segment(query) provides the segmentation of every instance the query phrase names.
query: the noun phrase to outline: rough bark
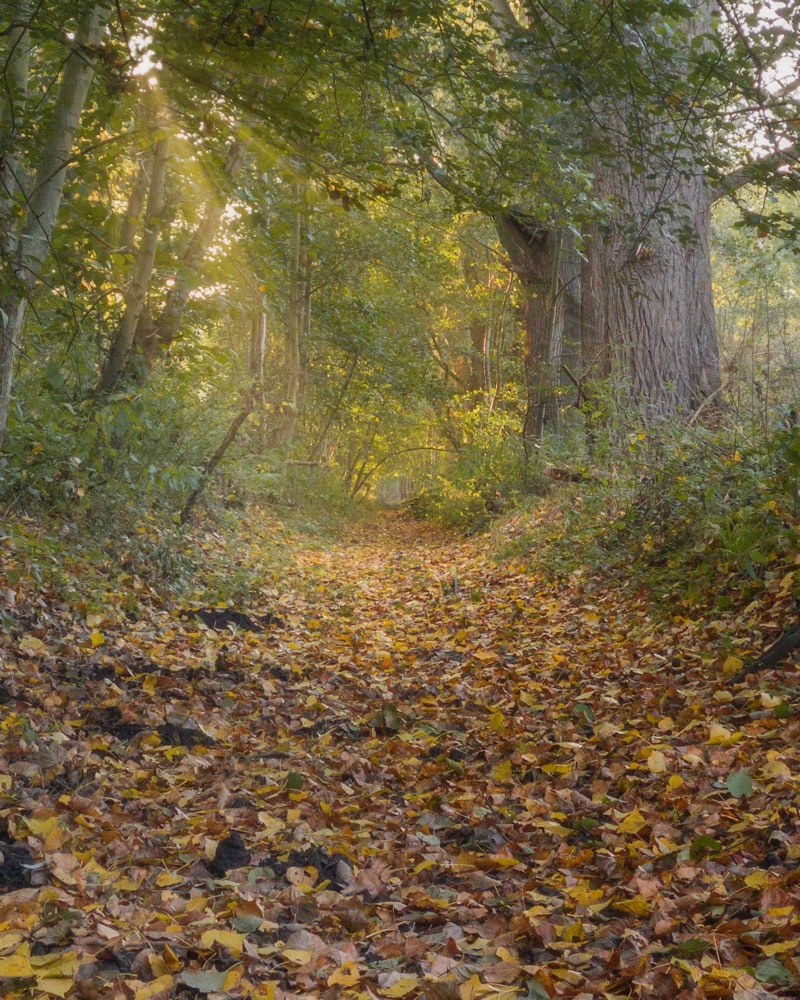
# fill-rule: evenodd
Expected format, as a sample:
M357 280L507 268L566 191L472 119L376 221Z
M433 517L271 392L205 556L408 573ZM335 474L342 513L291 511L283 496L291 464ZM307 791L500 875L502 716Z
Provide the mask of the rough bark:
M641 409L646 419L693 411L720 387L720 377L709 246L711 196L700 170L658 170L657 164L642 172L634 172L626 156L598 167L595 176L595 197L616 208L607 228L597 229L587 249L587 262L583 270L583 339L584 365L596 365L599 375L605 374L609 365L622 376L625 394Z
M135 257L131 280L125 295L123 313L111 341L104 366L95 389L95 398L100 401L108 397L116 388L125 368L134 339L136 329L145 307L146 297L155 262L158 241L161 230L166 170L169 154L169 141L165 138L157 141L154 146L148 194L141 242Z
M5 437L12 391L14 364L19 346L30 294L38 279L49 248L61 199L71 152L93 76L95 54L102 40L102 31L109 12L104 5L98 4L89 8L81 19L69 54L65 62L56 99L51 127L44 140L33 179L26 196L27 208L13 264L13 272L16 285L4 295L0 307L2 311L3 335L0 339L0 448Z

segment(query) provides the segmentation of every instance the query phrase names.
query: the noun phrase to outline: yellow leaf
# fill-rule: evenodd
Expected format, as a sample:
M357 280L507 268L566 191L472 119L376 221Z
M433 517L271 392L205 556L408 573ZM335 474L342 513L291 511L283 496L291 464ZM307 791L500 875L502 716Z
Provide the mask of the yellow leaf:
M15 947L21 943L23 939L22 933L15 931L8 931L0 934L0 952L7 951Z
M380 990L383 996L394 998L401 997L418 988L420 982L418 977L406 977L398 980L388 987Z
M97 630L93 630L90 635L91 643L93 647L97 647L101 645L105 642L104 634Z
M343 965L333 971L327 978L327 983L329 986L336 985L341 985L345 987L351 987L360 981L360 974L356 963L352 961L346 961Z
M651 902L641 896L635 896L632 899L614 902L614 906L619 909L632 913L638 917L648 917L651 911Z
M4 958L0 958L0 978L26 978L34 975L34 971L26 954L18 953Z
M574 921L558 929L558 936L562 941L569 942L576 942L585 940L585 933L581 921Z
M493 768L492 773L493 780L497 782L503 782L510 781L512 777L512 764L510 759L505 759L499 763Z
M180 876L167 872L163 872L155 878L155 883L159 888L163 888L180 884L184 881Z
M34 817L23 817L24 822L31 834L41 839L47 838L52 831L59 826L60 821L58 816L51 816L38 819Z
M709 727L709 737L708 741L709 745L715 745L730 746L741 740L744 735L740 732L732 732L722 725L712 723Z
M473 974L470 979L460 985L459 992L461 1000L475 1000L480 997L492 992L492 987L485 984L481 981L477 974Z
M263 828L263 831L268 838L279 833L283 830L285 825L283 821L263 811L258 813L258 818Z
M768 956L789 952L796 955L800 949L800 937L792 940L777 942L778 943L760 945L761 951Z
M75 982L74 978L48 978L38 979L36 985L38 990L43 993L53 996L66 997L75 987Z
M165 996L172 991L174 983L174 977L171 975L163 975L148 983L136 991L135 995L135 1000L150 1000L150 998L161 994Z
M242 954L245 935L238 932L219 929L211 929L204 932L200 938L200 947L206 950L210 950L216 943L227 949L233 954L238 956Z
M223 985L223 992L232 993L238 986L244 975L244 969L243 965L239 964L234 966L227 971Z
M683 778L679 775L671 775L668 781L668 787L671 791L680 787L684 784Z
M572 768L571 764L563 764L550 763L542 765L542 770L549 774L562 775L570 774Z
M52 978L73 977L79 968L79 960L76 951L59 952L38 956L32 956L29 960L37 978Z
M296 965L304 965L311 961L313 955L311 951L306 949L300 949L286 948L281 953L288 961Z
M792 777L791 772L787 765L782 761L777 760L767 761L761 773L763 778L766 779L783 778L788 779Z
M641 829L647 825L647 821L636 807L635 809L625 816L618 826L619 832L624 833L637 834Z
M125 876L124 876L114 881L113 886L116 889L120 891L137 891L141 885L141 879L135 879Z
M502 712L498 710L492 713L489 720L489 728L494 732L501 732L505 729L506 721Z
M20 642L19 647L22 652L29 656L40 656L47 654L47 646L39 639L30 635L25 635Z
M251 1000L274 1000L276 994L276 990L279 985L277 981L269 981L260 983L250 995Z
M647 759L647 765L651 773L657 774L666 771L667 764L665 756L661 751L653 750L649 755Z
M724 675L731 675L736 673L742 669L744 665L743 660L733 655L728 655L722 665L722 671Z

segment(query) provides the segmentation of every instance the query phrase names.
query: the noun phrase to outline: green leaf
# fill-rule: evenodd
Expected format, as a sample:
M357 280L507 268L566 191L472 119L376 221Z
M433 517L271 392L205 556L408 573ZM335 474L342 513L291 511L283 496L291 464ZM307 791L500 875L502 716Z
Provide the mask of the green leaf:
M726 784L731 795L737 799L752 796L753 788L752 779L748 772L744 770L740 770L730 774L727 779Z
M679 957L688 958L697 956L705 952L710 947L709 942L704 939L695 937L686 939L678 943L675 952Z
M755 977L759 982L780 985L789 985L795 983L795 976L783 965L776 958L772 957L758 963L754 970Z
M719 853L722 849L722 843L711 836L703 835L694 839L690 846L690 856L692 860L697 860L710 855Z
M303 774L294 771L290 771L287 776L285 784L287 790L294 791L302 790L305 784L305 778Z
M526 981L527 993L526 1000L549 1000L550 994L541 982L535 979L531 978Z
M233 917L231 923L232 927L237 931L241 933L248 934L257 931L260 927L262 922L262 918L255 914L244 914L244 915Z
M178 976L178 980L190 988L196 990L200 993L206 994L218 991L222 989L226 976L225 971L209 970L197 972L185 971Z

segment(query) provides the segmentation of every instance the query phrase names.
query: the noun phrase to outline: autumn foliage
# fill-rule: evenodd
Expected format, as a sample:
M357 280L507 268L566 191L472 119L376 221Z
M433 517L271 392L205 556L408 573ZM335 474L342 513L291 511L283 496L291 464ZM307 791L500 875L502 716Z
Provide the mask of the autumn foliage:
M0 996L138 1000L196 996L274 1000L297 997L459 1000L568 997L795 997L800 986L800 725L792 664L736 684L730 678L790 623L792 566L775 570L761 602L721 621L655 617L645 600L584 572L549 582L523 557L498 562L481 539L456 538L392 513L328 547L297 543L291 567L263 579L259 604L241 610L280 619L260 631L214 630L155 592L139 575L92 606L30 584L9 549L4 553L0 760Z

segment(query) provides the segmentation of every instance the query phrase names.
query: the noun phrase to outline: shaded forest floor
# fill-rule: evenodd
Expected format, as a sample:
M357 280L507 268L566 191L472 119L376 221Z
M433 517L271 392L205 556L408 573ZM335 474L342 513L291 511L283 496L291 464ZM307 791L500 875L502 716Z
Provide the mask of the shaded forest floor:
M758 997L800 995L800 720L793 666L732 683L744 655L756 654L792 622L788 589L778 577L765 599L724 622L651 618L646 601L579 573L559 584L546 581L521 559L492 562L483 539L457 539L393 513L333 546L298 549L293 563L264 583L261 606L241 607L250 617L277 616L262 632L213 628L160 599L138 576L96 604L64 599L9 575L1 587L4 631L0 646L0 996L105 998L230 997L396 997L465 1000L487 997ZM749 644L767 616L774 630L758 650Z

